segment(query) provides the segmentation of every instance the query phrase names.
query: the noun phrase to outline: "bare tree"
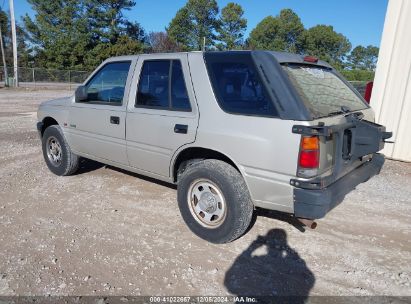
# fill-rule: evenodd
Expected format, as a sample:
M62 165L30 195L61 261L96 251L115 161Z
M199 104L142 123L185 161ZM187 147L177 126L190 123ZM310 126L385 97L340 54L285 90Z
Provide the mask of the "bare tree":
M154 53L167 52L172 52L181 51L181 48L173 41L169 38L166 32L151 32L148 37L148 42L150 46L150 51Z

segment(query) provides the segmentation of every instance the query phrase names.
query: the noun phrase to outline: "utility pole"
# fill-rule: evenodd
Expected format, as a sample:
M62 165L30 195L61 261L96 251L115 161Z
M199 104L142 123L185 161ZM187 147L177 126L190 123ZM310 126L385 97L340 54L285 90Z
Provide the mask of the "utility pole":
M14 9L14 0L9 0L10 13L11 21L12 38L13 46L13 59L14 71L15 87L19 87L18 78L18 69L17 50L17 38L16 27Z
M3 66L4 70L5 84L6 87L8 84L8 78L7 67L5 57L5 53L2 34L2 28L0 23L0 47L2 55Z

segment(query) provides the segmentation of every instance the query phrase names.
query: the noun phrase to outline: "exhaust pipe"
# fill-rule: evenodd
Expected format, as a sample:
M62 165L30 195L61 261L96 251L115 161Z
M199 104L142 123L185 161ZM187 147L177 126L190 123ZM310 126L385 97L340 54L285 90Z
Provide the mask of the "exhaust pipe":
M310 228L311 229L315 229L317 227L317 223L313 220L302 218L297 218L298 221L305 226Z

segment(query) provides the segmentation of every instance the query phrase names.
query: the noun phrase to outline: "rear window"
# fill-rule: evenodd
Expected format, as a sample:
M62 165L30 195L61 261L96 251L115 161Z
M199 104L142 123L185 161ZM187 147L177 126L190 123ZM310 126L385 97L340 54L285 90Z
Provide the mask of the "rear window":
M346 107L351 111L355 111L369 108L356 93L350 88L336 75L330 70L325 68L301 65L284 65L283 67L309 110L315 118L325 117L340 113L342 107Z
M265 116L276 116L277 113L263 85L249 54L242 54L230 55L215 53L209 53L205 55L207 67L214 92L221 108L228 113L248 115Z

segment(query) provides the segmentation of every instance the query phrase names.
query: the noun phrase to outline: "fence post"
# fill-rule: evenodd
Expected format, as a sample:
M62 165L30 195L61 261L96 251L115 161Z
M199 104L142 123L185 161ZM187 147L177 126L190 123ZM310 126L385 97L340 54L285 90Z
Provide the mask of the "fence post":
M34 86L34 88L36 88L35 73L35 68L32 68L32 75Z

